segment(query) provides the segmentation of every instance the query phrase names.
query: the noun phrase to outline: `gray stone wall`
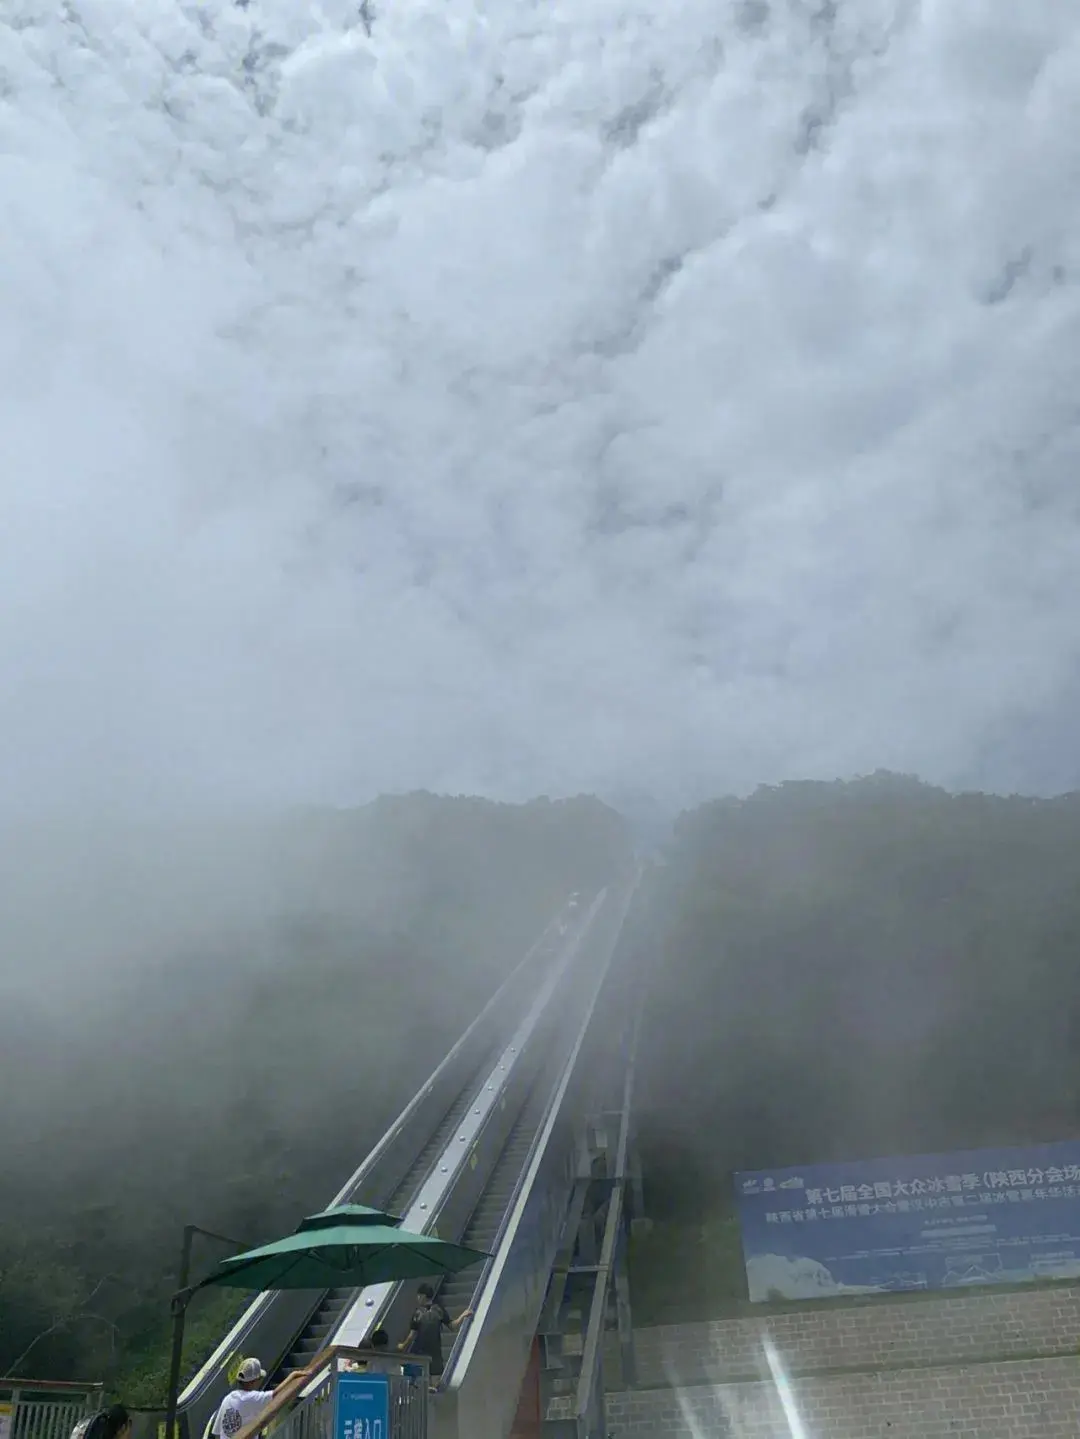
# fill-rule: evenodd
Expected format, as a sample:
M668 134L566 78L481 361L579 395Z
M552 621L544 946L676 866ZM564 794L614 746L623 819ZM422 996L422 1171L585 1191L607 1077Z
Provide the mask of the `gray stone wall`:
M793 1398L808 1434L815 1439L1054 1439L1075 1439L1080 1430L1080 1285L997 1294L970 1293L937 1300L882 1302L874 1305L809 1309L693 1325L660 1326L636 1331L639 1389L609 1392L607 1404L610 1439L658 1439L669 1435L697 1439L784 1439L791 1433L764 1358L763 1339L770 1337L790 1378ZM611 1349L607 1361L608 1383L618 1386L617 1350Z
M1080 1419L1080 1359L1060 1358L1040 1361L1015 1361L922 1371L823 1376L793 1381L793 1398L807 1433L815 1439L1075 1439ZM608 1439L667 1439L667 1435L701 1439L784 1439L791 1433L773 1384L706 1385L612 1393L607 1399Z
M972 1293L934 1300L880 1302L865 1306L804 1309L759 1319L741 1318L696 1325L671 1325L637 1330L635 1336L640 1384L727 1382L764 1377L762 1338L768 1333L790 1371L800 1373L910 1367L978 1359L1080 1354L1080 1285L993 1294ZM616 1351L610 1351L614 1377L618 1375Z

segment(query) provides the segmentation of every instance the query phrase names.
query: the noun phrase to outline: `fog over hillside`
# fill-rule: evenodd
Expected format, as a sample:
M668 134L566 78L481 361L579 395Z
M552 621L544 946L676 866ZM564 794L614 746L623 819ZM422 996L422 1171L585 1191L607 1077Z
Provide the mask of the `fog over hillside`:
M659 1210L695 1225L734 1161L1073 1127L1076 801L1000 799L1080 789L1080 430L1080 12L1059 0L134 0L6 0L0 7L0 1089L0 1372L48 1329L34 1361L50 1373L107 1372L132 1396L160 1393L164 1311L177 1228L188 1219L262 1238L326 1198L571 891L600 888L636 848L660 856L650 917L660 967L641 1091ZM921 777L826 789L755 788L885 771ZM49 1325L96 1294L101 1330Z
M308 812L269 823L119 831L102 824L96 847L35 832L40 849L9 850L7 906L0 1011L0 1374L39 1336L31 1372L60 1378L99 1372L116 1381L130 1400L160 1401L167 1350L167 1308L182 1225L192 1222L255 1242L271 1238L329 1200L576 889L595 892L624 870L632 853L631 835L620 816L591 799L514 806L420 794L379 801L358 811ZM100 1316L92 1325L78 1318L85 1308Z

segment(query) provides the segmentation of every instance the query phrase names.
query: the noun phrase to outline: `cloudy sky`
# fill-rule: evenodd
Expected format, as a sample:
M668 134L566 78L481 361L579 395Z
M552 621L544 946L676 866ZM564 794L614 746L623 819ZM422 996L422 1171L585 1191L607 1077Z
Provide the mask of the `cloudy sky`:
M369 28L349 0L5 0L0 22L0 790L6 815L57 808L357 801L379 790L422 786L515 798L537 792L648 790L670 804L778 778L899 769L948 783L1051 790L1080 785L1080 13L1061 0L370 0Z

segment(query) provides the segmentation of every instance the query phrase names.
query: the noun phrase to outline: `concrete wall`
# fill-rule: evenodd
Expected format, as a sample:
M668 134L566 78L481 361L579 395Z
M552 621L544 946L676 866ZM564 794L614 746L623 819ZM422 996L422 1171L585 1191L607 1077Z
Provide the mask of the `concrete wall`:
M970 1293L939 1300L881 1302L867 1306L819 1308L708 1323L636 1331L640 1389L608 1393L608 1417L611 1439L656 1439L663 1435L774 1439L789 1432L764 1359L762 1340L770 1336L793 1383L794 1400L813 1439L1030 1439L1047 1439L1080 1433L1080 1286L991 1294ZM619 1383L616 1352L608 1360L609 1383Z

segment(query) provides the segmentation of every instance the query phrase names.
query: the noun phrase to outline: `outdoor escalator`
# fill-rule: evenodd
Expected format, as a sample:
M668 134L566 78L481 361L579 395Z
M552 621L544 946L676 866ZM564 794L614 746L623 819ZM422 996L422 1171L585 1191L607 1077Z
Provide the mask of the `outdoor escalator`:
M538 1057L546 1052L544 1042L533 1031L545 1014L549 989L568 964L573 971L576 953L602 899L599 895L585 914L563 909L489 999L484 1008L339 1192L332 1204L361 1203L402 1217L418 1203L422 1189L437 1178L442 1164L450 1187L461 1183L458 1146L454 1143L459 1127L482 1135L494 1128L499 1140L492 1144L500 1171L514 1170L500 1208L505 1212L536 1126L511 1119L524 1089L527 1105L533 1091L520 1062L526 1050ZM352 1309L362 1291L350 1288L323 1292L282 1291L259 1295L250 1303L181 1390L179 1412L182 1439L202 1439L228 1387L230 1368L238 1353L256 1354L272 1362L275 1381L301 1367L339 1334L358 1328ZM510 1088L498 1104L499 1115L492 1126L470 1114L488 1088L502 1095L505 1085ZM148 1410L139 1416L138 1439L160 1439L161 1412ZM458 1213L469 1213L469 1200L483 1181L477 1173L475 1188L466 1183ZM407 1311L385 1318L397 1338L408 1322ZM497 1181L492 1180L478 1207L489 1207ZM521 1053L514 1053L515 1035L523 1035ZM446 1214L443 1219L457 1229L461 1219ZM493 1074L504 1062L506 1076ZM400 1309L412 1299L402 1293Z
M386 1208L391 1215L399 1216L407 1210L426 1180L439 1156L447 1147L455 1131L468 1112L479 1085L497 1062L502 1047L492 1050L477 1068L440 1124L417 1156L402 1182L394 1192ZM308 1363L317 1352L326 1346L357 1291L350 1288L328 1290L274 1376L275 1383Z
M535 1084L508 1136L488 1182L465 1228L460 1243L489 1254L494 1251L501 1230L519 1188L538 1131L543 1123L551 1097L550 1085L541 1078ZM471 1308L483 1281L484 1272L474 1269L446 1278L438 1288L437 1298L454 1320L465 1308Z

